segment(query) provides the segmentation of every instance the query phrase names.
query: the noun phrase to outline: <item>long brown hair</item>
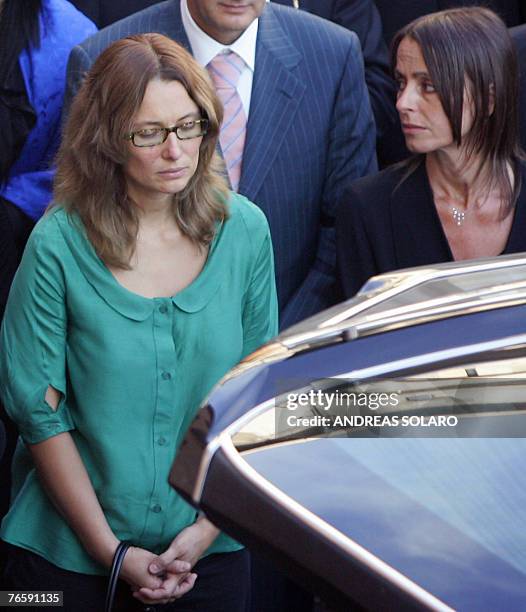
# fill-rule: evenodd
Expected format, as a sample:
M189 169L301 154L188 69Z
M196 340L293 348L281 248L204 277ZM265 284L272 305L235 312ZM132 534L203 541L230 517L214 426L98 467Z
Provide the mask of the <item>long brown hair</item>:
M222 106L206 73L185 49L170 39L160 34L132 35L113 43L99 56L89 72L73 102L58 155L53 201L80 216L90 240L100 258L108 264L129 269L130 258L134 251L138 228L138 210L127 195L123 167L128 155L129 145L124 136L131 132L134 118L142 102L148 83L154 79L181 82L208 122L208 130L201 143L196 172L183 191L173 196L173 215L181 231L196 244L206 245L212 240L217 222L226 218L227 185L222 170L222 161L215 151L223 113Z
M465 147L467 158L477 154L482 161L477 173L488 170L487 190L497 186L502 194L501 216L505 217L516 202L521 186L521 174L517 162L524 157L519 140L518 101L519 96L517 55L513 42L503 21L491 10L480 7L466 7L446 10L422 16L404 27L394 37L391 50L391 65L394 73L400 43L407 37L415 41L419 46L434 86L450 124L456 145ZM461 132L465 90L468 91L473 105L473 124L468 134L462 139ZM408 162L408 174L418 166L418 159ZM514 180L513 186L508 171L508 163L513 168Z

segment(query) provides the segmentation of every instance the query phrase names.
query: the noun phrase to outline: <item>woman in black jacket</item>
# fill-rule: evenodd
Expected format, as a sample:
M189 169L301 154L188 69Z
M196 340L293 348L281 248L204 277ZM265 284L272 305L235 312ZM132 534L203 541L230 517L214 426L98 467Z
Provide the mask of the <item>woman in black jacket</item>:
M407 146L414 155L411 159L353 184L340 204L337 221L337 235L340 279L345 297L352 297L370 276L394 269L503 254L526 250L526 194L523 188L525 170L518 132L518 69L515 49L504 23L490 10L474 7L444 11L419 18L401 30L393 41L393 67L398 86L397 105Z

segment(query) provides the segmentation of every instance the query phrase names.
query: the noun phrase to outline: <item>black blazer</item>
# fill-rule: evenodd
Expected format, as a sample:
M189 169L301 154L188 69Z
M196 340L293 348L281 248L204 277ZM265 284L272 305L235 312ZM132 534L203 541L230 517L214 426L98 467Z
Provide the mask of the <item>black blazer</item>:
M526 150L526 24L517 27L511 28L510 31L516 47L518 56L520 76L519 83L520 90L519 99L519 129L522 148Z
M398 269L453 261L452 254L436 210L424 162L394 191L407 168L396 166L357 181L347 190L346 195L338 207L336 224L337 236L338 270L344 298L352 297L371 276ZM526 251L526 165L521 164L522 188L519 196L509 237L503 254Z

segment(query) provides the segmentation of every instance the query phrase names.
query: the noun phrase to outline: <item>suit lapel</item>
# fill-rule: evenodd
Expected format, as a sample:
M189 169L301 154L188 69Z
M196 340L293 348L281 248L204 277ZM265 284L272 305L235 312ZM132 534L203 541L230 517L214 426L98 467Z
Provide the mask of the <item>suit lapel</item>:
M255 67L247 129L247 137L243 157L243 163L239 191L251 199L255 198L289 130L293 129L295 117L306 87L293 73L293 69L303 58L292 44L276 18L271 5L267 5L260 19L256 47Z
M418 167L400 186L391 196L391 218L397 267L402 268L411 267L433 263L453 261L453 258L438 216L425 169L425 164L423 160Z

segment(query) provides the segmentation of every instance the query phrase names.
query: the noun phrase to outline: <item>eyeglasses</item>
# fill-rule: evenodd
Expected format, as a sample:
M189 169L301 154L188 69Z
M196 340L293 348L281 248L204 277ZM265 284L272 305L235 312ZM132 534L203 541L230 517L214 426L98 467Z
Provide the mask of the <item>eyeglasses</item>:
M209 122L208 119L199 119L195 120L189 120L182 124L173 127L147 128L135 131L127 135L125 138L132 141L133 145L137 147L150 147L162 144L166 141L170 133L175 133L178 140L187 140L204 136L207 132Z

